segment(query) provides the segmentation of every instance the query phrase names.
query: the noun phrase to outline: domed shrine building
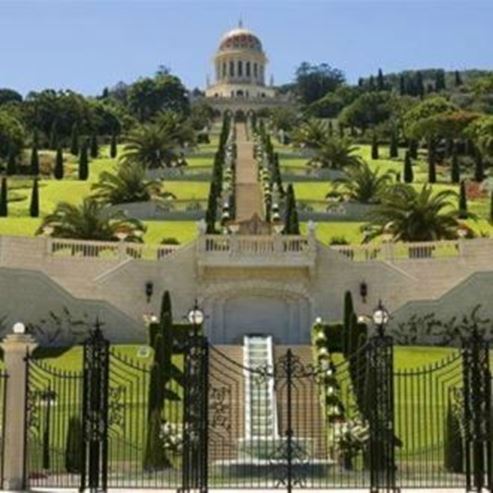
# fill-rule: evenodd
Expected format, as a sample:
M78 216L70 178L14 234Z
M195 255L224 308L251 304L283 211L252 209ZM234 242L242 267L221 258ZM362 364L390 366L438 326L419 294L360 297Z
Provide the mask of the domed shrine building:
M276 89L272 85L272 76L269 86L266 83L268 59L263 49L262 43L257 35L248 29L244 28L240 20L239 26L225 34L220 41L219 47L213 59L215 79L214 84L208 84L206 91L206 97L209 104L221 113L226 110L237 111L246 111L259 109L265 107L281 105L287 101L278 97Z

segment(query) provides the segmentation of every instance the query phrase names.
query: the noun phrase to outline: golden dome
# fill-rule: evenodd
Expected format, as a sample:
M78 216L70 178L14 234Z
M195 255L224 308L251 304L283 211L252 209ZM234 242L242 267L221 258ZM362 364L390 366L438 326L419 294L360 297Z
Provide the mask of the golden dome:
M252 50L258 52L262 52L262 44L256 34L249 30L242 27L241 22L239 27L231 30L223 36L220 42L219 51L225 51L242 49L240 50Z

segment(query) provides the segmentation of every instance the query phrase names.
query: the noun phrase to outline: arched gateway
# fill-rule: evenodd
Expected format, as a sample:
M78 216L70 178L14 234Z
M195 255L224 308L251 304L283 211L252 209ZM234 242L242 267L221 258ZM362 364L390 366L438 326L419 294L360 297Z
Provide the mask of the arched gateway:
M312 317L312 302L307 291L302 286L256 280L251 281L223 283L211 286L204 294L202 303L209 317L206 323L206 332L211 342L215 344L242 344L245 334L266 334L272 336L275 344L300 344L309 343L309 328Z

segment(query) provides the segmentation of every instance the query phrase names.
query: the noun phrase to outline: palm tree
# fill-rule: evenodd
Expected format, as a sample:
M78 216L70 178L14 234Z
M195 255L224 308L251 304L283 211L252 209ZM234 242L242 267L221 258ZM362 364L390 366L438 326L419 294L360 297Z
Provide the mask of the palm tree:
M350 139L346 137L342 138L334 137L328 137L320 143L320 147L315 151L316 155L307 163L312 166L317 166L322 168L341 169L348 166L357 166L361 164L361 157L355 154L359 147L353 145Z
M36 234L46 233L48 229L51 230L50 235L57 238L65 238L86 240L117 241L119 233L126 233L126 241L142 242L142 236L145 231L145 227L139 220L127 218L122 212L111 212L105 209L104 205L91 198L87 198L79 205L75 205L65 202L59 202L53 213L46 216Z
M165 133L180 146L182 147L187 144L190 145L195 145L196 141L196 135L190 119L185 119L182 115L172 111L164 111L159 113L154 120L155 124L159 126L162 130Z
M342 184L350 199L364 204L379 203L381 197L386 191L392 179L392 175L388 172L380 173L379 168L373 169L363 160L360 164L347 168L344 172L344 177L336 180L336 184Z
M326 139L329 138L329 131L327 126L323 120L312 118L302 123L293 133L292 142L296 146L314 149L319 148Z
M123 149L123 153L121 157L122 162L139 164L145 168L152 169L163 167L170 167L177 158L177 153L175 152L176 144L173 138L169 135L158 125L153 122L148 124L140 125L129 133L126 138L126 143Z
M94 191L93 196L96 200L100 201L106 204L118 204L134 202L144 202L153 199L162 199L170 197L175 197L170 193L161 192L161 183L157 180L146 180L146 172L143 166L134 162L122 163L115 172L111 173L106 171L101 173L99 178L99 182L92 185L91 189Z
M424 185L419 191L407 184L396 184L387 191L381 198L381 203L376 210L370 213L371 223L365 227L367 234L366 240L385 234L390 234L393 240L409 242L418 241L432 241L457 238L459 224L457 211L450 200L458 196L455 192L448 190L433 194L432 186Z

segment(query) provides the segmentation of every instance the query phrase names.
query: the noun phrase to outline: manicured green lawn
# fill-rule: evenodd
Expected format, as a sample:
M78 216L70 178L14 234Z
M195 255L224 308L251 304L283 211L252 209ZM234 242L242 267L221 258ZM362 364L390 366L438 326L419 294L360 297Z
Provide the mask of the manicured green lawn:
M365 224L361 222L337 222L318 222L316 225L316 235L318 240L325 244L329 244L334 238L343 238L352 244L359 244L363 239L363 235L360 228ZM301 223L301 231L304 235L307 231L307 223Z

